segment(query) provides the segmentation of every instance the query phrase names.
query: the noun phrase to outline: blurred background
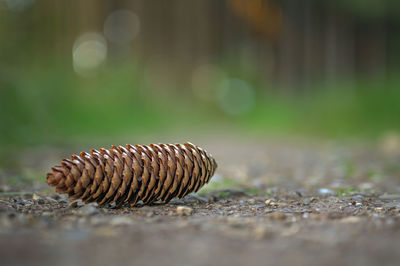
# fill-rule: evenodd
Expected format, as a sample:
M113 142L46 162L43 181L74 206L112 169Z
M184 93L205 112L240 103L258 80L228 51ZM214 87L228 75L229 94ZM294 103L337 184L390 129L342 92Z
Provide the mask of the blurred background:
M0 0L0 265L127 265L126 261L154 265L189 265L263 265L267 261L274 265L284 262L289 265L399 265L400 224L400 0L77 0ZM191 141L213 154L218 163L216 175L199 193L174 202L139 208L102 208L71 201L57 194L44 182L49 169L71 154L113 145L161 143L179 143ZM178 205L184 206L193 216L179 218Z
M14 153L26 148L44 145L65 145L122 139L134 143L143 136L173 136L177 134L191 140L193 134L259 136L303 136L315 138L360 138L375 139L387 134L395 136L400 128L400 48L400 2L396 0L309 0L305 1L283 0L232 0L110 1L0 0L0 152L3 164Z

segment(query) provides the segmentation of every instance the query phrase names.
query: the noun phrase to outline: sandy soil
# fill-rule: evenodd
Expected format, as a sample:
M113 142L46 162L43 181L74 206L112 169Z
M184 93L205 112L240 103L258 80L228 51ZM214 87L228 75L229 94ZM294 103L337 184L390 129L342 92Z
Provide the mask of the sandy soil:
M395 265L400 261L400 155L392 146L387 147L385 143L376 145L321 142L317 143L278 141L255 141L219 140L196 142L215 155L219 164L218 173L209 185L195 195L190 195L181 200L174 200L167 204L157 203L151 206L125 207L118 209L93 205L85 205L49 191L43 180L30 183L6 184L12 175L3 169L0 197L0 251L1 265L214 265ZM41 169L47 162L62 158L49 152L51 159L37 156L24 157L29 163Z

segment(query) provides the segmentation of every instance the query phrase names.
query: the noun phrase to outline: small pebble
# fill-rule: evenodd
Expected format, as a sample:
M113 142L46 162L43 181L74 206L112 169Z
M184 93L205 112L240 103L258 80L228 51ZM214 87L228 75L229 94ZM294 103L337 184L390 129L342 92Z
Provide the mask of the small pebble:
M256 199L251 199L247 200L247 203L253 205L254 205L256 201L254 200Z
M146 213L146 217L153 217L154 216L154 212L151 211Z
M58 203L68 203L69 201L69 200L62 198L58 200Z
M350 217L346 217L340 220L343 223L356 223L360 222L361 219L359 217L355 216L348 216Z
M270 214L269 213L268 217L275 220L282 220L286 218L286 214L282 212L274 212Z
M90 220L90 224L94 226L98 226L103 224L107 222L107 218L105 217L97 216L93 216Z
M37 200L41 199L41 197L35 193L32 195L32 200L39 201Z
M88 215L86 216L93 215L99 213L99 211L97 207L92 205L86 205L82 207L78 210L78 214L83 215Z
M278 204L270 199L267 199L265 202L266 205L269 206L277 206Z
M266 208L265 210L264 208L264 213L270 213L274 211L274 210L270 208Z
M62 198L66 198L67 196L63 194L62 194L55 193L50 196L55 200L60 200Z
M335 192L329 189L325 188L321 188L317 190L318 194L325 195L332 195L336 194Z
M373 183L365 182L367 183L363 183L358 186L361 190L369 190L373 188L374 188L374 184Z
M73 201L67 206L70 208L76 208L78 205L78 201Z
M364 199L364 196L360 195L356 195L351 198L354 200L360 200Z
M124 216L116 216L118 217L114 217L110 220L109 224L113 226L117 226L132 225L133 223L132 219L128 217Z
M287 194L291 197L294 198L299 198L303 197L302 193L301 192L296 190L297 191L291 191Z
M185 206L178 206L176 209L177 214L181 216L188 216L192 214L193 213L193 209L189 207Z
M319 201L318 200L318 198L312 197L311 197L310 201L311 203Z
M50 197L46 197L46 200L51 203L58 203L58 201Z
M35 193L32 195L32 199L35 203L43 205L41 204L45 204L45 200L41 197Z

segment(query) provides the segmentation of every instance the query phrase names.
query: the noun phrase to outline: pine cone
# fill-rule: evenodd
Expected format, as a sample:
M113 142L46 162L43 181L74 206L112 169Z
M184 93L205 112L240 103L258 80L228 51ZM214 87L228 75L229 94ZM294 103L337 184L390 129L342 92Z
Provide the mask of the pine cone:
M81 199L86 203L95 201L100 205L113 202L118 206L128 202L132 207L140 200L145 204L150 204L158 199L168 203L174 197L181 198L194 191L198 191L213 175L217 167L217 163L211 155L199 147L189 143L182 144L163 144L137 145L133 146L129 144L125 147L120 146L109 149L91 150L90 154L82 151L79 155L71 155L71 159L63 159L60 166L52 167L52 171L47 174L47 183L56 188L57 193L66 193L72 199Z

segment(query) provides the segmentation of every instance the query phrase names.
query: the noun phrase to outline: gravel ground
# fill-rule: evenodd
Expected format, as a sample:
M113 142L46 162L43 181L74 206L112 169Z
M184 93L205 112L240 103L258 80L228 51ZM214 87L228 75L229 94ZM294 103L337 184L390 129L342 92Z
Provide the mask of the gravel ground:
M158 265L386 265L398 265L400 240L400 157L398 143L384 140L376 145L319 142L271 141L238 141L234 139L217 140L197 143L215 155L219 165L217 172L211 183L197 194L188 196L181 200L173 200L168 204L156 203L152 206L124 207L116 210L113 206L99 207L94 204L85 205L79 201L72 201L63 196L50 192L42 181L31 183L6 184L12 175L3 170L0 197L0 256L2 265L125 265L140 264ZM35 165L40 169L53 159L36 156L25 156L19 165Z

